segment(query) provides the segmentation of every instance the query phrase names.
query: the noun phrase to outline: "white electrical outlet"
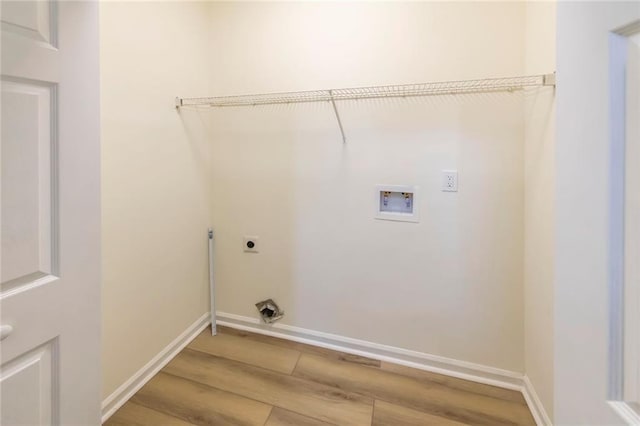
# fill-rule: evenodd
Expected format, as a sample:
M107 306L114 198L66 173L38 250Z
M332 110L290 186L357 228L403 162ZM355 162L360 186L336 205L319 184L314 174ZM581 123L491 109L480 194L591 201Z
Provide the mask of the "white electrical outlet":
M259 237L255 236L245 236L243 239L243 249L245 252L258 253L259 251Z
M442 191L449 192L458 192L458 174L457 170L443 170L442 173L443 180L442 183Z

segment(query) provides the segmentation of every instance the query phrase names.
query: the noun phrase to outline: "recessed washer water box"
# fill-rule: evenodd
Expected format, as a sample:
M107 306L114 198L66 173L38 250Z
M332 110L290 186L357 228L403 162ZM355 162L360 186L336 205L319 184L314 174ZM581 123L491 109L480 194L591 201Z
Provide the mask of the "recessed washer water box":
M419 187L410 185L375 185L375 195L374 193L375 219L414 222L419 222Z

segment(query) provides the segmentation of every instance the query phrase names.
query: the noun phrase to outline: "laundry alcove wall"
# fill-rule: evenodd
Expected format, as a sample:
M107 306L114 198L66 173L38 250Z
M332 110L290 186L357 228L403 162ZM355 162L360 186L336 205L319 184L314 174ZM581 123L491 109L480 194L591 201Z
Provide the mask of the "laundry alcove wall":
M216 231L216 273L218 313L222 320L226 314L255 318L254 302L273 296L286 311L285 324L515 371L524 371L523 343L524 93L491 93L423 98L345 101L338 104L347 139L344 146L329 103L202 110L210 121L212 153L212 223ZM524 72L523 36L524 6L517 4L402 4L257 5L223 4L213 6L212 48L224 61L212 69L212 95L239 94L518 75ZM420 224L374 221L372 194L375 184L419 185L422 193ZM459 170L460 192L441 192L441 172L446 168ZM260 235L261 252L256 256L241 252L242 235Z
M251 301L274 297L288 312L281 323L434 354L437 345L452 357L461 358L490 341L504 349L497 359L488 351L473 361L491 365L503 359L521 360L521 347L511 343L520 339L523 209L522 94L502 94L493 96L397 103L350 103L339 106L350 139L343 146L328 105L281 108L258 107L247 110L212 110L212 223L216 231L216 277L219 319L231 314L256 317ZM396 223L375 220L372 195L376 183L420 185L421 192L421 223ZM453 168L460 172L460 192L441 192L441 170ZM242 235L260 235L260 254L251 256L241 251ZM481 117L480 111L490 112L493 118Z
M241 321L257 318L254 302L273 297L287 313L279 324L462 361L519 375L525 371L525 282L527 191L528 102L554 89L403 99L345 101L338 105L348 140L343 144L330 103L321 103L221 109L173 109L173 97L256 93L541 74L553 71L553 64L533 70L527 67L525 48L529 23L525 3L188 3L105 5L101 23L103 34L119 42L106 45L103 62L103 87L124 87L103 101L105 158L103 177L109 187L105 195L105 332L109 347L105 352L106 398L208 310L205 229L212 224L216 233L216 297L219 319ZM402 184L420 186L420 223L374 220L373 193L375 184ZM441 192L441 171L459 170L459 192ZM260 253L243 253L244 235L260 236ZM166 29L163 19L170 19L179 36L157 39ZM136 235L135 250L120 252L127 235ZM135 226L150 217L154 230ZM149 335L153 342L136 342L134 336ZM159 318L170 330L143 318ZM143 100L122 108L123 99ZM130 297L123 310L119 301Z
M101 2L100 7L100 49L102 184L102 286L103 410L105 414L171 352L166 349L182 343L181 336L207 319L209 309L206 230L209 225L208 138L204 124L195 116L181 118L172 106L164 107L163 102L177 92L196 93L209 85L209 60L205 54L209 47L209 5L204 2ZM188 78L183 76L185 67L189 69Z

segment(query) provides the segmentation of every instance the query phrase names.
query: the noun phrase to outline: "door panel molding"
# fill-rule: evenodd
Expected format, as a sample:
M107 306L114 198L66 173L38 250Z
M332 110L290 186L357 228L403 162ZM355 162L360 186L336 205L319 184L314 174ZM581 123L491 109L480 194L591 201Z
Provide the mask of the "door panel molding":
M13 34L19 37L24 37L37 42L40 42L53 48L57 48L57 35L58 31L57 24L57 2L52 0L46 1L30 2L22 1L3 1L0 7L1 25L1 30L7 34Z
M1 85L2 95L2 172L2 274L0 288L0 298L7 292L15 293L16 288L30 285L37 281L39 285L53 280L49 278L59 274L58 171L58 146L57 123L58 113L57 84L23 79L2 77Z
M0 376L2 415L0 420L4 424L24 424L25 419L21 417L25 411L33 407L39 407L39 411L30 411L31 418L26 420L31 424L48 425L59 425L59 420L58 339L56 338L38 347L3 364L0 370Z

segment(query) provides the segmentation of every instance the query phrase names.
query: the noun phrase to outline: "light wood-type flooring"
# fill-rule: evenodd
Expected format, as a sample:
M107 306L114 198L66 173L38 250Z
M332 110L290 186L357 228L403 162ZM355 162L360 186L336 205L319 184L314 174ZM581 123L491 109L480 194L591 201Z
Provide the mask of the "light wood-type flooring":
M218 336L211 336L210 329L206 329L106 422L106 426L135 425L163 426L212 425L319 426L324 425L393 425L535 425L521 393L388 363L220 326Z

